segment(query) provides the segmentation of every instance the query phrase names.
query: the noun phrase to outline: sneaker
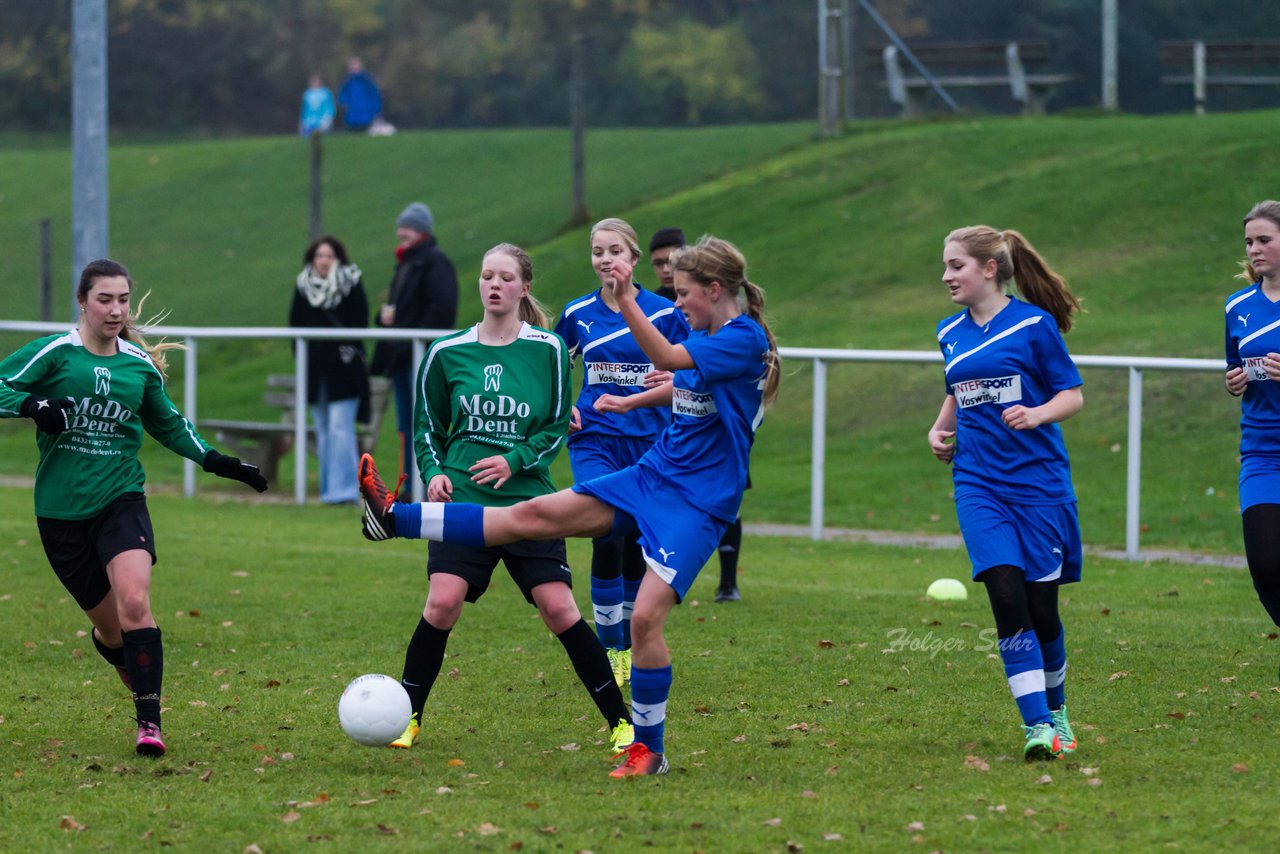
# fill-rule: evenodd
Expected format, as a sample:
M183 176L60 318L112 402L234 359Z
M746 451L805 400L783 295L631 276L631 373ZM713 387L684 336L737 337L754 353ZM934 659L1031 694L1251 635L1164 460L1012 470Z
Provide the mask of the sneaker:
M1051 710L1054 729L1060 743L1063 754L1071 753L1075 750L1077 743L1069 722L1065 702L1059 710Z
M715 596L715 603L736 602L741 600L740 592L736 586L725 586L717 589Z
M136 751L139 755L159 757L165 754L166 748L162 738L160 725L149 722L140 722L137 731Z
M389 743L388 747L399 749L408 749L412 747L416 741L421 729L419 715L415 713L412 714L406 727L401 736Z
M634 726L626 720L620 720L612 730L609 736L609 748L615 758L630 749L634 742Z
M609 660L616 684L620 688L630 681L632 661L632 650L628 649L620 650L606 649L606 653Z
M1053 725L1049 723L1041 723L1033 726L1024 726L1026 741L1024 748L1024 758L1028 761L1054 760L1062 756L1062 747Z
M396 496L386 487L378 472L372 456L366 453L359 459L358 476L359 489L362 500L362 534L371 541L381 541L395 537L394 524L394 514L390 512Z
M669 766L664 754L654 753L641 742L634 742L625 752L626 759L611 772L610 776L614 778L620 778L632 776L667 774Z

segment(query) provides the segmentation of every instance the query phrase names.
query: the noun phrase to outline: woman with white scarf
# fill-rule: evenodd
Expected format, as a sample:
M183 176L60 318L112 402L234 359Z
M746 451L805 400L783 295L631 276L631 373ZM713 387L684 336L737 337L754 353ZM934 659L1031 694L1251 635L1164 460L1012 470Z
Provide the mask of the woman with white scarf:
M359 454L355 425L357 420L368 421L369 389L363 340L315 340L308 342L308 375L307 400L316 430L321 501L332 504L353 503L358 500L357 471ZM368 326L368 299L361 283L361 270L349 261L345 247L336 237L322 236L306 248L303 271L298 275L290 313L290 327L363 329Z

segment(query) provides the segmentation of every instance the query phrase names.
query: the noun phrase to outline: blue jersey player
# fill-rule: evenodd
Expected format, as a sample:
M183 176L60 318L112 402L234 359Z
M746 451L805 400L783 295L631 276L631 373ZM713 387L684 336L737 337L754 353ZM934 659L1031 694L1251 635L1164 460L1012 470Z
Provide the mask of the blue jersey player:
M1244 219L1246 259L1241 277L1250 284L1226 300L1225 325L1226 385L1229 392L1242 398L1239 492L1246 556L1257 595L1272 620L1280 627L1280 202L1269 200L1257 203Z
M1058 585L1080 580L1082 567L1080 535L1068 457L1058 423L1075 414L1083 406L1082 382L1062 339L1079 304L1064 282L1017 231L975 226L953 231L944 242L944 279L954 303L966 309L938 323L937 339L944 357L947 395L928 438L934 456L952 465L957 516L976 580L983 582L989 595L1007 681L1024 721L1026 759L1053 759L1076 748L1065 705L1065 642L1058 610ZM1006 285L1014 280L1026 302L1008 294Z
M745 260L735 246L710 235L675 254L677 303L694 331L684 343L671 344L640 308L626 260L614 263L612 289L620 311L641 349L658 368L675 372L672 381L639 394L600 397L593 408L603 411L629 411L637 407L670 405L673 424L635 465L559 492L500 508L458 503L398 504L372 467L362 477L365 535L373 540L399 535L488 547L517 540L602 535L637 530L647 568L633 611L632 715L636 739L611 777L666 773L669 764L664 754L665 712L672 679L671 659L663 633L670 609L681 601L738 511L746 483L749 452L766 406L776 395L779 373L777 347L763 320L764 292L746 278Z
M604 395L624 396L641 393L672 378L669 373L656 370L635 339L622 316L612 290L614 264L621 260L634 267L641 253L634 229L622 219L610 218L598 222L591 230L591 264L602 286L568 303L553 330L566 342L573 357L581 357L583 365L582 387L571 419L568 449L575 482L584 482L619 470L637 462L672 420L668 409L642 408L628 412L595 410L594 402ZM631 662L630 617L646 567L636 536L605 536L593 540L590 591L597 635L606 649L619 688L629 679ZM688 337L689 325L672 301L635 286L635 299L639 308L669 342L680 343Z

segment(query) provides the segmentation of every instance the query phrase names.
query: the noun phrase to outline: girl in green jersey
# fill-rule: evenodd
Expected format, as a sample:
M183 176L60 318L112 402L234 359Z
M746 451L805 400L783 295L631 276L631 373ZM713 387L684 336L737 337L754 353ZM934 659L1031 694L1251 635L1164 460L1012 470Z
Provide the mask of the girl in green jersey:
M160 697L163 662L161 638L150 605L151 569L157 555L143 489L144 475L138 456L143 428L173 452L203 464L205 471L246 483L261 493L267 485L257 468L211 449L169 399L164 385L165 351L177 344L148 345L138 332L136 310L131 310L132 282L125 267L111 260L97 260L84 267L75 295L82 313L76 329L31 342L0 363L0 417L27 417L36 422L39 456L34 489L35 510L44 550L57 576L92 622L94 645L133 692L138 725L136 747L138 754L158 756L166 752L160 726Z
M533 264L522 248L502 243L485 254L478 286L485 314L477 325L434 342L420 368L416 390L414 448L430 501L502 506L555 491L547 469L563 444L571 415L568 353L563 341L545 328L549 320L530 292ZM402 682L411 699L412 715L407 729L391 746L409 749L418 736L426 700L442 666L447 639L466 602L475 602L485 592L499 560L564 648L577 673L606 722L611 749L629 747L633 730L630 717L603 647L581 615L573 597L564 540L540 542L520 541L497 547L475 547L431 542L428 555L429 590L423 612L406 652ZM367 454L360 465L372 465Z

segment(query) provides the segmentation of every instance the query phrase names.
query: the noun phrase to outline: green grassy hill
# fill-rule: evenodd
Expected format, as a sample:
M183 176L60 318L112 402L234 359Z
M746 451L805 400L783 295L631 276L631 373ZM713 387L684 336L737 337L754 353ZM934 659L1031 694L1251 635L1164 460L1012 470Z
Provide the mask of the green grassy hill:
M769 292L771 322L783 345L930 350L935 321L952 310L939 280L942 237L953 227L980 222L1022 230L1070 281L1088 309L1067 341L1074 353L1218 357L1221 349L1221 307L1242 253L1240 216L1258 199L1274 196L1280 156L1261 129L1276 124L1278 113L1202 117L977 119L922 124L872 123L836 140L811 141L807 126L743 127L689 131L603 131L590 134L588 192L594 214L625 216L644 234L661 225L682 224L689 233L714 232L739 243L752 263L751 275ZM306 146L298 139L117 146L112 153L112 246L177 325L282 324L306 228ZM500 240L520 241L534 250L537 294L552 308L591 287L584 229L567 230L567 138L561 131L408 133L388 139L334 137L326 150L326 224L344 238L367 273L373 299L391 271L390 233L394 216L407 200L423 197L436 211L442 244L460 266L465 322L480 312L465 294L484 249ZM937 367L859 365L831 369L827 524L934 532L955 531L948 472L929 456L923 437L942 398ZM1142 544L1238 552L1235 492L1238 409L1215 375L1147 374ZM1066 425L1087 542L1114 545L1123 542L1126 374L1086 369L1086 411ZM34 318L35 221L48 214L66 235L68 152L48 147L0 154L0 173L13 176L0 201L0 232L11 263L0 288L5 317ZM803 522L807 518L810 372L805 364L788 363L781 398L759 435L745 517L755 521ZM261 344L233 353L228 345L203 349L202 414L255 415L257 376L288 358L285 346ZM0 436L0 472L30 472L29 440L7 424ZM147 458L154 479L173 478L178 464L163 452ZM60 287L69 280L64 239L58 245ZM250 394L234 386L234 377L250 378Z

